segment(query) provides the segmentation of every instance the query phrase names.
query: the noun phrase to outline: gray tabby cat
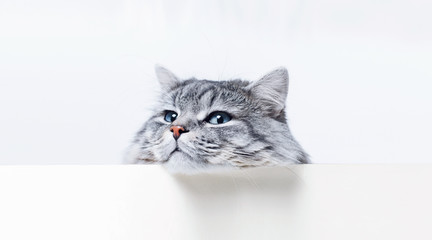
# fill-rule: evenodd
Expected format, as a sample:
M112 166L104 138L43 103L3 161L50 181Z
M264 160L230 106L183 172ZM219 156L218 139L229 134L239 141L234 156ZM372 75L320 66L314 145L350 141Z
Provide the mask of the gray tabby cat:
M202 171L220 168L239 168L265 166L275 166L293 164L308 163L307 155L291 134L285 117L285 105L288 89L288 71L284 68L276 69L255 82L240 80L216 81L191 79L181 80L165 68L156 67L156 73L163 92L157 105L152 115L137 134L129 150L127 162L132 163L158 163L163 165L172 172L191 172Z

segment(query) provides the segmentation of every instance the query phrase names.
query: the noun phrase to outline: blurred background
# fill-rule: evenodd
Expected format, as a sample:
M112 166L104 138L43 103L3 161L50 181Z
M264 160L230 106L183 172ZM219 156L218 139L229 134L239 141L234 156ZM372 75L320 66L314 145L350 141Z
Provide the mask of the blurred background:
M253 0L185 1L99 0L79 0L75 1L53 0L0 0L0 164L113 164L121 162L123 154L134 134L144 122L157 95L158 87L153 68L155 64L161 64L183 78L195 77L215 80L237 78L255 80L278 66L286 66L290 73L290 90L287 105L289 121L293 134L311 156L314 163L360 164L365 163L432 163L432 154L430 150L432 131L432 18L430 1L316 0L263 1Z

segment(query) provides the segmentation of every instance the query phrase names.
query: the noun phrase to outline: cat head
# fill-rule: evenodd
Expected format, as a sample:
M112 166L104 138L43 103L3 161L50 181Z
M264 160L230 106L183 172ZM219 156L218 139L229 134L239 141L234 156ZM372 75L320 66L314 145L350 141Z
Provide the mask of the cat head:
M239 80L216 81L191 79L182 80L163 67L156 67L156 74L162 90L160 100L155 106L153 114L146 122L143 127L137 134L128 154L128 163L160 163L173 172L189 172L207 170L218 168L240 168L256 166L272 166L284 164L301 163L307 162L306 155L290 133L285 116L285 103L288 91L288 71L284 68L279 68L265 75L259 80L254 82Z

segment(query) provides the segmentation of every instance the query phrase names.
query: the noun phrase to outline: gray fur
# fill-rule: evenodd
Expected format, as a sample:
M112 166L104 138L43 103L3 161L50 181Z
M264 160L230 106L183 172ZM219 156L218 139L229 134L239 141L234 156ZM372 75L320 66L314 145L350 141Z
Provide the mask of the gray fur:
M255 82L240 80L217 81L190 79L181 81L165 68L156 67L156 72L163 92L153 114L137 134L133 143L130 147L127 162L132 163L160 163L173 172L188 172L201 171L219 168L237 168L308 163L307 155L291 134L285 116L285 103L288 90L288 71L284 68L276 69ZM208 115L215 111L223 111L229 113L232 117L231 121L218 125L213 125L205 121ZM184 126L188 131L175 140L169 129L173 125ZM165 110L171 110L178 113L178 118L172 123L164 121Z

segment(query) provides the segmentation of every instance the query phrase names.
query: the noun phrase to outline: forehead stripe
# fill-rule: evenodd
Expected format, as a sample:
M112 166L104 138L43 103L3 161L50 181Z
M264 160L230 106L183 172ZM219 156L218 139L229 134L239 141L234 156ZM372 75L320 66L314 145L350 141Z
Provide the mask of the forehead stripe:
M203 90L202 91L197 97L197 98L201 100L201 99L204 95L210 91L216 90L215 89L215 87L213 86L209 86L211 87L208 87Z

